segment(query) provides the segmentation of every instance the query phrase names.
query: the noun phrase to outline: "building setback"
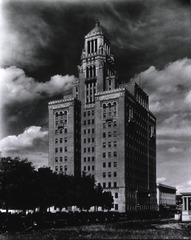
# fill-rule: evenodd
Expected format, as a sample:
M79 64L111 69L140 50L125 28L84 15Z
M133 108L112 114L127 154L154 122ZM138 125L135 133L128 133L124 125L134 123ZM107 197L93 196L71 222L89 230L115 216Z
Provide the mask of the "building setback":
M121 212L136 210L156 209L156 120L153 114L149 110L149 100L147 94L134 82L130 82L126 84L120 84L114 66L114 58L110 51L110 42L97 20L95 27L85 37L84 48L81 55L81 63L78 67L79 75L78 81L74 83L72 95L66 96L62 99L49 102L49 165L54 171L72 175L79 174L83 172L94 175L96 182L101 184L105 191L111 191L114 198L113 210Z

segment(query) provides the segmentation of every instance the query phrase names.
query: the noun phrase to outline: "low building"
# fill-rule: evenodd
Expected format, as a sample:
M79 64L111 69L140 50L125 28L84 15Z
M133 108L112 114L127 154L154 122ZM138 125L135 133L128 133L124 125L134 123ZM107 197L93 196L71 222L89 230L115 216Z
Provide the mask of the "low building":
M157 183L157 200L158 210L172 210L176 209L176 188L171 186L166 185L159 183Z
M182 197L182 221L191 221L191 192L185 192L181 193Z

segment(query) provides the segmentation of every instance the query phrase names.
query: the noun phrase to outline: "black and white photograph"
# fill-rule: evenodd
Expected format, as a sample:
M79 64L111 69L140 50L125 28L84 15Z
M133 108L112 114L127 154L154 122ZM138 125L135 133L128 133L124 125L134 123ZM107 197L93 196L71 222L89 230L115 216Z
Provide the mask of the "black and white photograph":
M18 0L0 0L0 222L0 239L5 240L120 239L191 239L191 0L185 0Z

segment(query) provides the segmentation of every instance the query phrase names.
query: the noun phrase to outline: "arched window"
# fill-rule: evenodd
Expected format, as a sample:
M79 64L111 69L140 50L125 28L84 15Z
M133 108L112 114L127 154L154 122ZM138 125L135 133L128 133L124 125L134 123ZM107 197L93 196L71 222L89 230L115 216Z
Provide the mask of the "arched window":
M90 66L90 77L92 77L92 66Z
M57 117L59 115L57 111L55 114Z
M64 111L64 115L67 116L67 111Z
M87 66L86 69L86 78L89 78L89 70Z
M106 104L103 104L103 118L107 117L106 116Z
M108 109L109 117L111 117L111 103L108 104Z
M61 135L63 131L61 128L60 131Z
M117 105L115 101L113 104L113 107L114 117L116 117Z

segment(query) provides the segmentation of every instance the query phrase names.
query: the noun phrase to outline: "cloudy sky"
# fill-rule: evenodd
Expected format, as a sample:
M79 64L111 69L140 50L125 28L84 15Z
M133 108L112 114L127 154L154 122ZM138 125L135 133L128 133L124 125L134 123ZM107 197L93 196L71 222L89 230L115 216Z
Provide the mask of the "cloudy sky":
M0 38L1 55L0 84L0 148L4 155L27 157L35 166L47 165L48 153L48 113L47 102L53 99L57 99L70 92L72 83L77 77L77 66L80 62L80 57L83 46L84 36L94 27L96 18L106 30L112 44L112 52L115 57L116 70L122 82L128 82L131 78L137 80L150 97L150 109L157 118L157 178L162 183L177 187L178 191L191 191L191 51L191 8L189 0L129 0L119 1L101 0L97 1L59 0L55 1L41 0L8 0L1 1Z

